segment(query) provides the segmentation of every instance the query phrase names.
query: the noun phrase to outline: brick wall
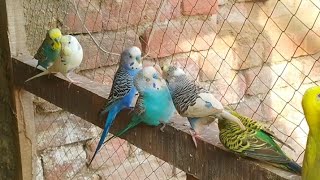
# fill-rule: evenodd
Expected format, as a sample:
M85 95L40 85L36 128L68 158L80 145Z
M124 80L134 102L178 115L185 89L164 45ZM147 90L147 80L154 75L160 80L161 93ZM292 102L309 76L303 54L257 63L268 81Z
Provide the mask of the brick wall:
M99 0L79 0L77 5L82 20L97 42L107 51L119 54L124 48L135 45L141 48L144 54L149 53L144 63L152 64L156 58L160 64L167 63L173 63L185 68L191 78L196 79L198 83L209 89L226 105L233 105L239 112L269 124L278 136L289 143L295 148L296 152L286 151L294 158L302 162L302 155L306 140L307 125L303 118L300 102L305 89L311 86L311 81L319 81L320 64L317 60L320 56L318 52L320 48L320 21L317 17L319 12L320 4L314 1L283 0L279 1L271 0L255 2L253 1L217 0L167 0L163 1L153 0L112 0L104 3ZM116 173L121 177L132 168L132 164L139 162L139 157L143 156L143 152L137 151L136 158L131 159L126 157L131 147L125 142L117 139L103 148L89 169L86 164L92 155L99 137L100 129L81 120L46 103L34 102L37 108L36 117L38 136L38 146L39 156L38 166L40 174L38 178L53 179L60 177L67 177L79 176L98 179L103 176L111 178L108 174ZM45 34L45 29L56 26L61 27L64 33L71 33L77 36L85 51L84 61L78 72L92 79L106 84L110 84L119 59L117 55L105 53L98 48L82 25L70 1L50 1L45 11L35 11L45 7L37 4L37 0L29 0L29 5L25 5L27 21L28 45L30 52L34 53ZM170 167L166 165L164 172L170 174ZM152 158L150 162L156 163L157 159ZM114 155L110 154L118 149ZM50 15L49 20L45 15Z

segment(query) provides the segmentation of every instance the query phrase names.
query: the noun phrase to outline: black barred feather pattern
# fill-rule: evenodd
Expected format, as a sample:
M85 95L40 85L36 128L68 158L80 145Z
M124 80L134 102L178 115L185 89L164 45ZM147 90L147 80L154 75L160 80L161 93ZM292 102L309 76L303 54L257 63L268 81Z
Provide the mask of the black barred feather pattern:
M246 130L241 130L237 124L236 123L224 120L219 120L219 127L220 131L219 136L221 142L229 149L236 152L247 155L247 151L250 155L250 151L253 152L257 150L261 150L263 149L273 151L272 154L274 153L278 153L273 150L272 146L256 137L256 135L257 131L248 127ZM281 157L283 153L280 153L281 156L278 157Z
M195 105L197 97L198 98L199 98L198 94L205 91L204 89L197 86L184 75L180 75L175 77L168 81L168 87L171 93L174 104L179 114L183 115L187 111L188 107Z
M108 98L105 107L106 108L115 102L121 99L126 95L127 95L133 86L133 76L130 75L124 68L120 66L115 75L115 78L114 78L112 87Z
M260 160L266 162L270 163L275 166L291 171L298 174L301 174L301 167L295 162L288 157L286 155L281 149L277 143L273 141L278 139L273 135L269 134L268 129L261 124L247 117L243 116L239 114L234 111L228 111L232 114L241 120L241 121L245 126L247 130L243 130L239 128L238 124L224 119L219 119L218 123L219 131L219 138L222 144L228 149L232 151L248 157Z
M294 151L294 149L289 145L280 139L275 136L274 132L270 130L270 129L266 127L262 124L257 121L254 120L248 117L244 116L241 115L236 112L229 109L229 112L236 117L239 118L243 125L247 128L255 130L261 130L265 133L272 137L273 139L289 148L290 149Z
M143 96L144 95L140 94L135 105L134 113L137 115L140 115L144 113L145 112L145 108L144 103Z
M45 44L52 44L53 42L50 38L48 33L47 32L45 40L43 41L41 45L38 49L35 55L34 54L34 58L38 60L38 61L42 61L46 60L47 57L46 56L44 50Z
M34 54L34 58L38 60L38 61L42 61L46 60L46 56L43 48L45 41L44 41L37 51L35 55Z
M240 129L237 124L229 122L230 121L224 120L219 120L219 138L221 142L226 148L236 152L241 153L250 147L250 143L246 140L248 138L246 137L254 136L254 131L252 130L246 129L247 133L246 136L242 136L243 130Z

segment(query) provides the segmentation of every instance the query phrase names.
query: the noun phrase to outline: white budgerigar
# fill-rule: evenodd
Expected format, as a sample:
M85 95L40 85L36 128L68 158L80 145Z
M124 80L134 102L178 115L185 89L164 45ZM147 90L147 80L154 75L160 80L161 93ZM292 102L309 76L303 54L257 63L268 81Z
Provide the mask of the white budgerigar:
M179 114L184 117L187 117L193 130L196 132L194 133L191 132L193 140L196 147L197 145L195 138L198 132L196 130L199 129L197 126L203 124L207 124L213 121L217 118L221 117L235 122L239 125L241 129L245 129L244 125L243 125L239 119L224 109L223 105L213 95L213 94L202 88L196 85L193 81L189 80L183 70L174 66L163 66L163 75L166 80L174 104Z
M56 73L60 73L66 77L71 83L72 83L76 82L69 77L69 72L70 72L76 68L79 67L83 59L83 51L82 47L78 41L74 36L70 35L66 35L62 37L60 41L61 43L61 47L60 58L59 58L53 62L52 66L51 66L46 70L26 80L25 82L29 81L33 79L47 74Z

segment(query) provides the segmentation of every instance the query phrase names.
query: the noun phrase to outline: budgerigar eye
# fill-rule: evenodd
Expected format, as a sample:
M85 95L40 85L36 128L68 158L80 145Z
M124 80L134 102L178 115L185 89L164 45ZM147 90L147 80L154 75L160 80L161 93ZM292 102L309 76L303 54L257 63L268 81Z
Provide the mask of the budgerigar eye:
M71 41L67 42L70 44L71 44Z
M129 58L132 58L132 55L130 53Z
M150 78L146 78L146 81L149 82L150 80Z
M320 94L317 95L318 99L320 99Z

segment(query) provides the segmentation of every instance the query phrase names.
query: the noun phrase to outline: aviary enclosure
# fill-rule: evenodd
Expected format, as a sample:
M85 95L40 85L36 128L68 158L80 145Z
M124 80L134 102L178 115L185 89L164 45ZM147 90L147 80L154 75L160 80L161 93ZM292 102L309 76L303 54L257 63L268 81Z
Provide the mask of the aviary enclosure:
M320 17L320 2L316 0L178 0L21 0L14 1L5 0L0 3L2 51L1 78L0 98L6 118L16 121L3 121L2 132L8 125L19 128L16 132L8 132L7 137L19 138L19 145L7 143L8 149L14 148L11 153L20 152L15 147L19 146L21 157L16 157L17 162L21 161L22 167L14 163L15 159L6 159L11 165L4 169L8 177L22 177L26 179L197 179L300 179L300 177L264 163L241 157L226 150L219 142L217 122L210 124L198 140L197 150L193 145L186 119L177 115L172 119L173 124L169 125L161 132L160 127L154 128L143 125L139 126L121 138L116 138L102 148L90 167L88 166L105 123L98 119L98 113L105 102L111 87L115 71L118 66L120 53L126 48L134 45L142 49L144 65L154 65L173 64L184 69L190 78L214 94L222 103L249 117L263 122L282 140L292 146L294 150L281 146L287 155L300 164L302 163L308 130L301 106L302 95L307 88L317 84L320 79ZM80 41L84 51L84 60L72 77L81 83L72 84L68 89L69 82L61 76L46 76L24 83L26 79L40 72L34 68L36 61L33 57L45 37L47 30L56 27L60 28L63 34L72 34ZM123 111L115 121L110 131L114 133L124 127L129 121L128 111ZM10 174L13 169L23 173Z

